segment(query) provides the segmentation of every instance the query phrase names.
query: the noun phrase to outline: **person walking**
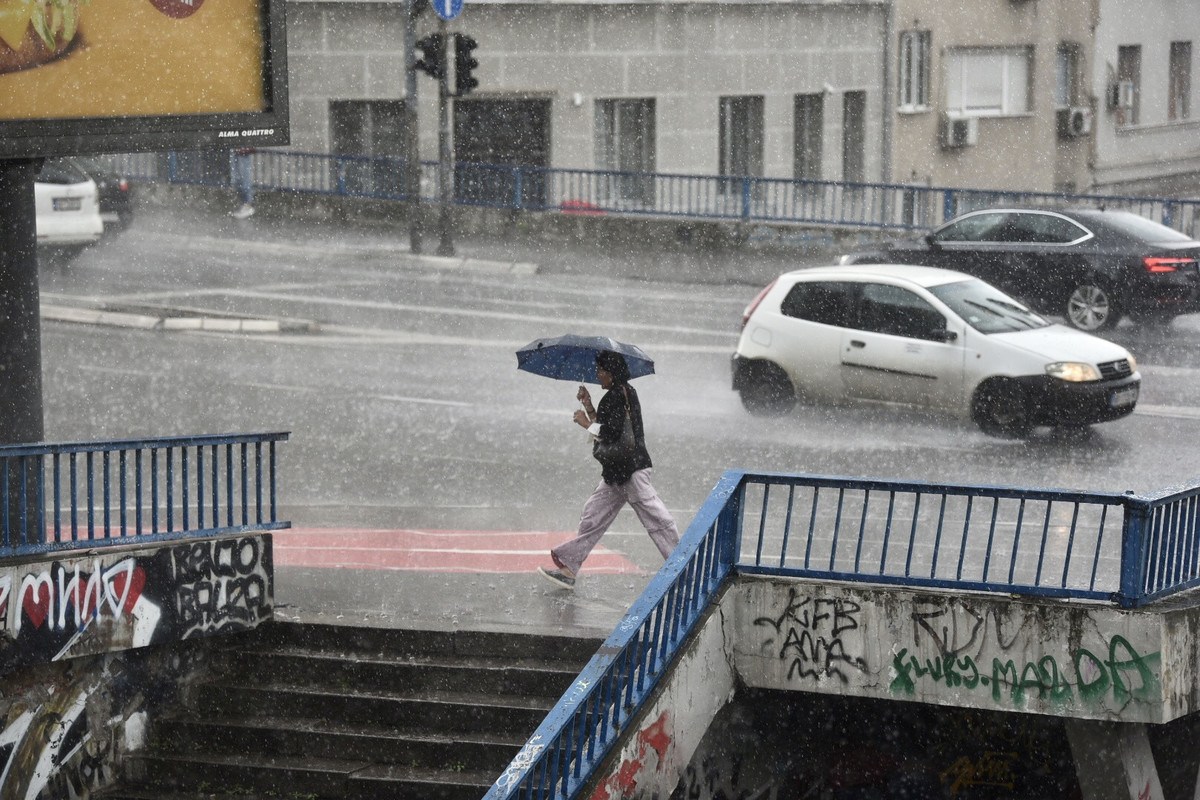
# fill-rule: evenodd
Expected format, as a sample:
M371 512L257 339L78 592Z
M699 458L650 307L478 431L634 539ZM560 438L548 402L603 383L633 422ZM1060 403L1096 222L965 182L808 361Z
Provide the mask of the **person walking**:
M636 390L629 384L630 372L624 357L615 352L603 351L596 356L596 378L606 393L595 408L587 388L581 385L576 396L584 408L575 411L574 421L594 436L593 454L602 464L602 479L583 507L577 536L551 550L551 557L557 569L538 568L538 573L559 587L572 589L585 560L626 504L631 506L664 559L670 555L679 541L677 525L651 483L652 462L646 447L640 402ZM632 446L621 447L627 419L632 432ZM615 455L605 455L610 450L617 450Z
M240 148L231 151L231 180L241 202L241 206L230 214L237 219L246 219L254 214L254 197L251 155L255 152L255 148Z

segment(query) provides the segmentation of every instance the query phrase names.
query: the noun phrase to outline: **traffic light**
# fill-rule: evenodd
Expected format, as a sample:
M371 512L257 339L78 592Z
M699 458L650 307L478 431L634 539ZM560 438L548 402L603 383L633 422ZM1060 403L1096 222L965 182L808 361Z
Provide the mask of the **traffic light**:
M478 62L471 54L478 46L476 40L467 34L455 33L455 95L461 97L478 87L479 82L472 74L472 70L478 67Z
M441 34L432 34L417 41L415 45L422 55L419 59L414 62L414 67L425 72L435 78L441 78L444 72L445 65L444 54L444 40Z

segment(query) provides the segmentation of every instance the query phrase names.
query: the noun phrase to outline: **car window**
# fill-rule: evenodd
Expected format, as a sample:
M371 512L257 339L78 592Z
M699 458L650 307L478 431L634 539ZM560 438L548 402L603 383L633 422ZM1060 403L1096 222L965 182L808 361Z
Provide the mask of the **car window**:
M39 183L66 185L86 182L89 178L69 161L56 159L47 159L35 179Z
M1010 215L1006 212L989 212L970 215L949 224L934 233L934 240L941 242L971 242L1002 241L1004 227Z
M854 284L842 281L823 281L819 282L798 282L788 293L781 304L781 313L787 316L820 323L844 327L848 324L854 289Z
M1018 331L1047 327L1050 322L983 281L971 279L931 287L930 292L950 308L972 327L984 334Z
M1008 223L1006 241L1033 243L1067 244L1089 236L1090 232L1071 220L1052 214L1020 213L1012 215Z
M869 283L862 286L856 328L866 331L922 339L938 339L938 333L945 330L945 317L922 298L907 289L890 285Z
M1137 239L1143 242L1154 243L1182 242L1191 241L1190 237L1176 230L1131 212L1118 211L1114 212L1109 211L1097 217L1105 225L1119 232Z

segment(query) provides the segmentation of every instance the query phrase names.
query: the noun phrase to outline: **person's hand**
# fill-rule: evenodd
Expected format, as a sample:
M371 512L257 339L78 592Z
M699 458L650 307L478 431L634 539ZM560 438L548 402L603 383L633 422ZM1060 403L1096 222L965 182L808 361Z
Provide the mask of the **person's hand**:
M583 410L576 410L574 413L574 419L575 423L586 429L590 426L591 423L589 415Z
M586 387L581 384L576 395L578 401L586 404L590 404L591 400L590 394Z

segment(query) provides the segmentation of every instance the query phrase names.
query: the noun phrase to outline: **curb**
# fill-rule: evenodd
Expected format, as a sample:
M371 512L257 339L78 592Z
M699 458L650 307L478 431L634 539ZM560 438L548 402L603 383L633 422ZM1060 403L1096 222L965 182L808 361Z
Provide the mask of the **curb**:
M153 315L140 313L42 304L40 310L42 320L60 322L148 330L179 331L194 331L255 334L294 333L316 333L320 331L319 323L305 320L287 320L252 318L233 318L202 316Z

